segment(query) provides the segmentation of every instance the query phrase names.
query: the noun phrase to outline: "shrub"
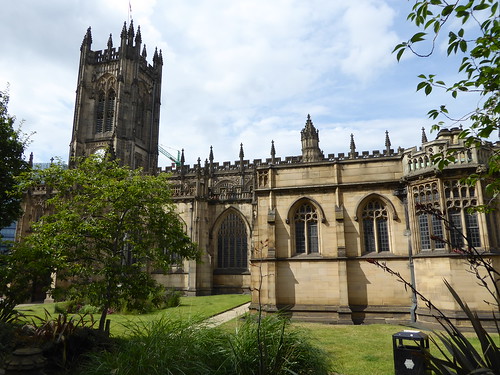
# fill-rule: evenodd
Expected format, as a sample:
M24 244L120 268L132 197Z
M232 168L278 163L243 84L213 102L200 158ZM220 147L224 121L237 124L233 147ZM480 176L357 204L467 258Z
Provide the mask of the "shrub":
M115 375L130 374L153 374L157 373L172 374L215 374L221 357L216 356L217 348L223 345L224 336L217 330L201 328L193 321L179 321L162 318L152 322L143 322L136 324L130 323L127 327L131 335L127 340L122 340L113 350L108 352L92 353L89 357L89 361L83 367L82 374L95 375L107 375L111 373Z
M228 359L230 365L226 374L257 375L303 374L320 375L329 373L330 361L324 351L313 345L305 332L296 328L291 327L288 320L280 316L270 316L262 318L251 317L245 321L235 334L229 338L229 346L224 354Z
M173 289L171 289L167 291L166 290L165 297L164 307L167 308L180 306L180 304L182 293Z
M11 353L15 346L14 339L15 331L15 327L12 323L2 322L0 320L0 367L1 369L1 364L7 355Z
M189 374L240 375L255 374L264 375L297 374L328 375L329 362L325 353L311 344L304 332L291 328L286 321L278 317L263 318L260 325L255 319L248 319L233 335L217 328L209 328L197 321L182 321L163 318L156 321L128 325L131 337L122 341L111 352L91 353L89 362L84 365L81 373L91 375L159 373L166 374ZM261 368L259 360L259 348L263 349L265 360Z
M78 359L86 352L94 350L102 344L106 343L108 339L105 334L94 329L95 321L91 315L83 314L78 314L71 316L66 313L57 315L54 319L45 309L45 317L41 318L36 316L32 317L31 323L24 326L23 332L25 344L38 346L42 349L45 356L48 360L48 366L54 368L65 368L69 366L73 366Z

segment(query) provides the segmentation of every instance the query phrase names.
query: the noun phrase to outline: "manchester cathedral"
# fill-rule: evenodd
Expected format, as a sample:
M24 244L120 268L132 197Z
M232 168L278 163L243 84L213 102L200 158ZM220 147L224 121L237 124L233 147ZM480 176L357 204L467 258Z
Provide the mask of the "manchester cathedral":
M460 309L442 281L447 280L480 316L489 316L488 297L469 270L460 249L469 245L476 248L500 268L499 235L499 213L474 212L468 209L489 202L482 180L475 187L461 184L461 178L486 167L492 149L498 149L498 143L468 149L459 137L460 128L442 129L434 139L429 139L422 128L420 144L408 149L393 148L388 133L381 134L381 150L358 151L352 134L349 150L343 153L324 153L319 146L319 127L310 115L304 114L304 127L296 133L302 152L294 156L277 156L274 141L262 153L263 159L249 159L245 154L243 144L233 162L216 162L212 148L194 165L186 165L182 153L178 165L162 169L158 169L158 148L163 57L161 51L155 50L150 64L140 30L131 23L122 28L119 43L115 48L111 35L105 49L93 51L90 27L85 35L81 46L72 137L70 141L70 158L111 150L119 160L133 168L141 167L148 173L170 173L174 203L187 233L203 252L201 261L182 261L167 272L153 274L159 283L193 296L228 293L248 293L252 295L251 308L270 312L283 311L296 319L346 324L407 322L411 317L419 321L431 321L431 312L393 277L373 264L373 258L400 274L451 318L461 320ZM37 218L36 207L27 203L25 217L19 224L18 234ZM455 161L439 170L433 162L433 154L452 153ZM440 210L452 226L443 224L428 208Z

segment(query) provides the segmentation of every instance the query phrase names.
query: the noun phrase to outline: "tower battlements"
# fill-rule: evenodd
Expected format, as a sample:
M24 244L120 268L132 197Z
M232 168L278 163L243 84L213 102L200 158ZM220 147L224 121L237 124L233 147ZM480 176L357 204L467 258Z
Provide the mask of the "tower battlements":
M132 20L128 27L124 21L120 36L119 45L114 46L112 34L110 34L107 43L107 48L99 50L92 50L92 34L90 26L82 40L72 139L70 146L70 164L78 157L84 156L104 150L111 150L122 163L133 168L141 167L148 173L156 173L157 159L163 56L161 50L155 49L151 65L147 61L146 45L142 43L140 26L135 30Z

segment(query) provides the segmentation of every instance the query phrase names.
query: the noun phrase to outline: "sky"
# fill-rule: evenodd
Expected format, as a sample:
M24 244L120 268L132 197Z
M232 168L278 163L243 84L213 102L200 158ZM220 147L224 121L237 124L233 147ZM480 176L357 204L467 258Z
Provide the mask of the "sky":
M116 47L124 21L140 25L150 64L155 47L162 50L164 63L163 70L160 124L160 144L171 153L184 149L187 165L206 160L212 145L215 161L237 161L242 142L246 160L269 158L272 140L278 157L301 155L300 133L309 114L320 135L320 147L325 154L348 153L352 133L358 152L385 149L385 131L389 132L392 148L420 146L421 128L425 127L429 140L436 136L429 131L433 122L425 115L431 109L447 103L452 110L459 111L476 105L477 99L467 97L454 100L445 93L437 92L427 97L416 89L419 74L436 74L447 82L455 78L456 62L446 57L444 44L438 44L432 59L422 59L406 53L399 63L391 52L396 44L408 39L416 30L405 20L413 2L401 0L147 0L19 0L3 2L0 17L0 91L8 86L10 95L9 112L31 137L26 155L33 152L35 162L48 162L53 156L67 161L73 123L75 95L81 43L88 27L92 28L93 50L105 49L110 32ZM170 161L160 154L160 167L171 165Z

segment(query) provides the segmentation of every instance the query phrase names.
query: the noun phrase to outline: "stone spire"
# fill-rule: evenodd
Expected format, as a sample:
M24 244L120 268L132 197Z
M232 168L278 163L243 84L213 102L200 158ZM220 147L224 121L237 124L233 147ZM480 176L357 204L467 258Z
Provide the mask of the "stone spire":
M140 26L138 26L137 31L137 33L135 39L136 46L140 46L141 42L142 44L142 39L141 35Z
M201 163L201 159L199 156L197 160L196 170L196 174L198 179L202 178L201 177L201 169L202 171Z
M302 162L314 162L323 160L324 157L323 154L319 148L319 133L314 126L311 119L310 115L308 113L307 120L305 126L301 132L302 152Z
M125 21L120 35L121 39L126 39L127 35L126 23Z
M428 142L427 136L426 135L425 128L423 127L420 129L422 130L421 143L423 144Z
M131 46L133 45L134 35L135 35L133 23L133 19L132 21L131 19L128 31L128 45Z
M84 37L82 42L81 49L82 50L85 48L89 50L90 50L92 42L92 40L91 27L88 27L87 31Z
M142 56L145 60L147 58L146 45L145 43L143 46L142 52Z
M274 165L275 161L276 151L275 152L274 140L272 140L271 143L271 152L270 150L271 157L271 161Z
M389 155L390 153L391 142L389 137L389 133L386 129L385 136L385 151L386 155Z
M240 150L239 155L240 161L242 161L244 157L243 144L244 143L240 143Z
M213 146L210 146L209 161L209 175L212 176L213 176L214 169L213 162L214 158L213 151Z
M243 189L244 183L244 169L245 171L244 164L244 158L243 143L240 143L239 162L239 168L241 176L240 179L240 183Z
M354 140L354 136L351 132L350 139L350 150L349 157L352 159L354 159L356 151L356 146Z
M186 171L184 167L185 164L184 149L181 149L180 164L180 173L182 178L185 175Z
M107 44L108 50L111 50L113 46L112 35L111 33L110 33Z

